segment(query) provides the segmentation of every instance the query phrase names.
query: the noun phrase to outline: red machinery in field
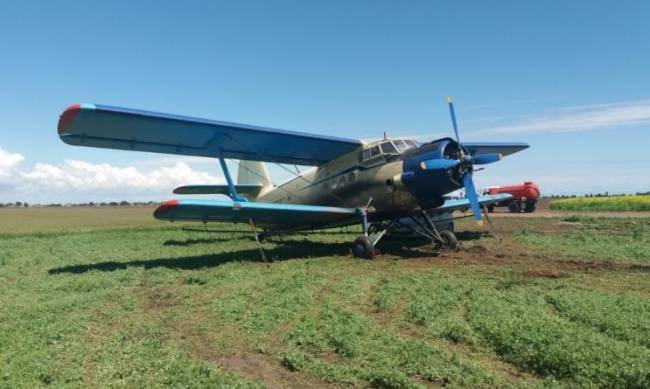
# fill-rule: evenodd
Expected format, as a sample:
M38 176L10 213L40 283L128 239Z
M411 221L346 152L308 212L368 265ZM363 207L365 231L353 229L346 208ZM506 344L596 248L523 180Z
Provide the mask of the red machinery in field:
M487 207L489 212L492 212L495 206L507 206L510 212L533 212L540 195L540 190L538 186L532 182L524 182L523 184L497 187L490 187L483 190L483 195L493 195L507 193L514 196L510 199Z

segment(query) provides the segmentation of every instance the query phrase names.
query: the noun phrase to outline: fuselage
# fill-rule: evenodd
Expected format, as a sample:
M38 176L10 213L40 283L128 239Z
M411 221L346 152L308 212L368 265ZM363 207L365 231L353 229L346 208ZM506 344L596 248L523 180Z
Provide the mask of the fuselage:
M424 145L417 145L414 141L392 140L384 140L365 144L357 149L321 166L313 168L278 186L267 189L258 195L257 201L296 204L325 205L343 207L367 207L369 213L393 213L410 212L419 208L430 208L442 204L442 196L461 187L461 183L453 181L453 172L423 172L418 168L421 160L434 157L439 158L450 156L447 148L453 148L456 143L447 137Z

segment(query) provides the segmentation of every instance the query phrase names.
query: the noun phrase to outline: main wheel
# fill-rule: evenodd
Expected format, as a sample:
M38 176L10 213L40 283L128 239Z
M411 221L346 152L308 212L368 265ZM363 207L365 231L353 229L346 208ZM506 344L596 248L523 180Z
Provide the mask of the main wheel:
M440 231L440 235L445 242L444 247L452 249L456 249L458 246L458 240L455 234L451 231L447 230L442 230L444 231Z
M491 213L494 211L494 205L488 205L487 207L487 211Z
M531 213L535 211L536 205L534 201L527 201L525 205L524 211L527 213Z
M521 206L519 202L517 201L512 201L508 206L510 212L513 213L520 213L521 211Z
M352 253L354 257L368 259L373 259L375 253L374 248L369 238L366 235L362 235L355 239L352 249Z

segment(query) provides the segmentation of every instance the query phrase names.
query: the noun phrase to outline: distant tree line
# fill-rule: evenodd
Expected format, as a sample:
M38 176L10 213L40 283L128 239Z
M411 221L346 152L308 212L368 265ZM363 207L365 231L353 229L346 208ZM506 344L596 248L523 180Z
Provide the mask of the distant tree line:
M131 202L122 200L124 201L96 202L78 203L74 203L66 204L67 206L80 207L108 207L129 206L142 206L159 204L159 202L150 201L144 202Z
M581 196L573 194L574 195L548 195L544 196L545 198L558 199L568 198L585 197L610 197L631 196L643 196L650 195L650 191L643 192L639 192L632 194L618 193L620 194L614 193L611 194L607 191L603 193L588 193Z
M155 205L160 203L158 202L150 201L144 202L114 201L108 202L95 202L73 203L58 203L36 204L32 205L32 207L108 207L131 206L140 206ZM0 208L26 208L30 207L30 203L18 201L17 202L7 203L0 203Z
M0 203L0 208L6 207L7 208L19 208L24 207L26 208L30 206L27 202L22 202L18 201L14 203Z

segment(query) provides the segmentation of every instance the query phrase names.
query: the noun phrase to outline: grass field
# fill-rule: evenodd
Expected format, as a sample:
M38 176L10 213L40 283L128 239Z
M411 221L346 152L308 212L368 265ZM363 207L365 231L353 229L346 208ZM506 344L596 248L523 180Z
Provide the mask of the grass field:
M384 254L376 261L355 260L346 254L355 234L330 230L307 237L298 235L264 242L266 254L274 262L263 263L256 245L244 228L213 224L210 231L186 231L183 224L164 224L150 220L151 208L131 208L126 216L103 209L72 208L56 210L0 210L0 387L164 387L335 387L340 386L398 388L421 387L650 387L650 219L556 218L492 218L501 238L496 238L468 222L458 223L465 249L437 254L412 242L388 242L380 247Z
M555 200L550 203L550 209L554 210L569 211L609 211L613 212L632 211L650 211L650 195L639 195L635 196L623 196L601 197L584 197Z

